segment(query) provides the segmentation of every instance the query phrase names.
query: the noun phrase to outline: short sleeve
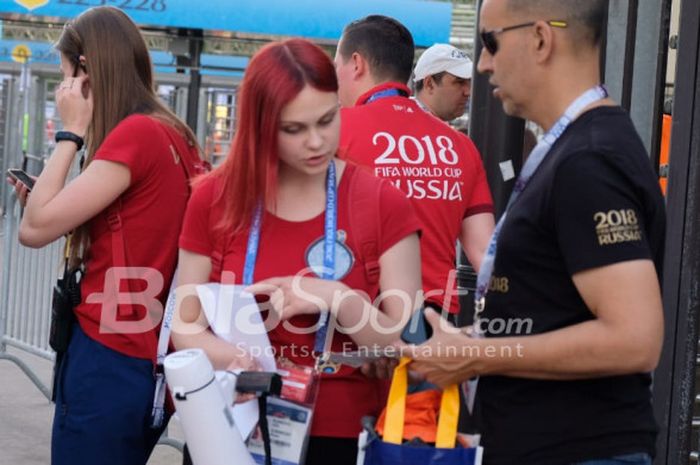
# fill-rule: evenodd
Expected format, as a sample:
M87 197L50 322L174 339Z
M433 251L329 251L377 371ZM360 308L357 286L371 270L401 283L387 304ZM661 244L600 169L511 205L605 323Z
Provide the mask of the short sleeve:
M380 190L379 207L381 226L380 251L380 255L404 238L414 233L420 233L421 226L412 206L410 201L406 198L405 194L389 182L383 182Z
M128 117L123 120L109 133L95 153L94 159L116 162L126 165L131 174L131 184L137 184L147 176L149 169L158 157L148 156L164 148L159 144L161 137L153 137L159 129L156 122L148 116L137 114Z
M623 261L652 258L645 227L644 209L634 185L621 169L605 159L605 154L593 153L581 153L568 158L558 167L552 194L556 235L568 270L570 274Z
M216 182L215 184L213 177L209 176L200 181L194 188L186 208L181 234L179 240L179 248L205 256L211 256L214 250L213 225L210 224L210 217L213 207L213 202Z
M471 141L465 135L464 137L466 140L467 154L473 167L473 175L472 179L473 185L472 193L467 203L463 217L463 219L476 214L485 213L494 213L493 202L488 182L482 160L477 149Z

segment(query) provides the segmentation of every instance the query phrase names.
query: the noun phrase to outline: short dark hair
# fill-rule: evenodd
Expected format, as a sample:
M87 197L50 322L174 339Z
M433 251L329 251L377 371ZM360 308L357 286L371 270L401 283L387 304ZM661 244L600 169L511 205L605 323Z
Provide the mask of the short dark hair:
M343 60L348 60L356 51L370 64L370 72L375 79L384 81L389 80L407 83L411 75L415 50L413 38L408 29L396 19L381 15L371 15L364 18L354 21L346 26L343 32L339 50Z
M443 78L447 72L445 71L431 75L433 80L436 84L440 84ZM424 84L425 78L419 81L415 82L415 91L416 93L422 91Z
M601 44L603 29L608 9L608 0L508 0L508 10L529 15L532 19L565 20L569 23L568 27L576 37L575 43L585 42L595 47Z

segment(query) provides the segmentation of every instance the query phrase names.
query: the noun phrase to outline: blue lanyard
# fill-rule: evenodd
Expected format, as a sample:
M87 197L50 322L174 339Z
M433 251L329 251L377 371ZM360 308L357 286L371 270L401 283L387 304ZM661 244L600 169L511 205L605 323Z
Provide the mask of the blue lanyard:
M337 220L337 195L335 162L331 161L328 168L326 180L326 203L324 227L324 265L321 275L322 279L333 280L335 276L335 255ZM249 235L245 258L243 284L247 286L252 284L254 280L254 273L259 246L262 215L262 204L259 203L255 210ZM314 350L317 354L323 352L327 332L328 312L321 312L318 325Z
M497 224L492 235L485 255L482 261L477 280L477 286L475 292L475 306L474 327L479 328L477 321L479 316L484 309L485 303L484 299L488 291L489 284L493 273L498 239L509 209L524 190L532 177L553 146L569 125L585 107L608 96L606 89L599 85L586 91L571 104L560 118L536 146L530 154L517 179L505 210Z
M367 104L380 99L395 96L401 96L406 94L398 89L390 88L391 89L386 89L375 93L370 96L364 104Z

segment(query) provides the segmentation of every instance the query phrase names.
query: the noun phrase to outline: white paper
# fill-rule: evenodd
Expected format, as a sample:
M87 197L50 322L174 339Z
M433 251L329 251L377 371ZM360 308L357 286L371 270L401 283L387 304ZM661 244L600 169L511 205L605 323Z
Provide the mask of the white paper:
M513 165L512 160L509 160L499 163L499 165L502 175L504 182L511 180L515 177L515 173Z
M244 286L238 285L226 285L218 283L208 283L196 287L203 311L214 334L226 341L238 347L243 347L251 353L263 371L272 372L277 372L276 364L265 327L262 320L259 309L253 295L243 291ZM259 417L259 412L257 400L253 400L240 404L236 404L232 409L235 423L244 441L248 438L257 424Z
M253 355L263 371L276 372L277 368L265 326L262 320L258 306L252 294L242 291L246 286L214 283L207 283L196 287L200 301L208 322L213 332L222 339L238 347L244 347Z

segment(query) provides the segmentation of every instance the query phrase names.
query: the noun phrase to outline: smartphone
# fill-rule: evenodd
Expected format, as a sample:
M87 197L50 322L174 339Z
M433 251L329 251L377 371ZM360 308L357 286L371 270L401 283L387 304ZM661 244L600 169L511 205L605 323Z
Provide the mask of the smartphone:
M400 338L404 343L418 345L423 343L432 337L432 326L426 321L423 307L414 313L402 332Z
M36 181L31 177L24 171L20 169L13 168L7 170L7 175L16 181L23 183L30 191L33 187Z

